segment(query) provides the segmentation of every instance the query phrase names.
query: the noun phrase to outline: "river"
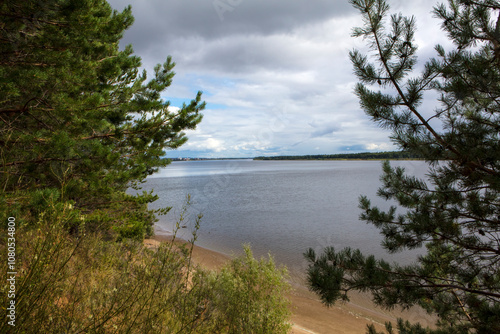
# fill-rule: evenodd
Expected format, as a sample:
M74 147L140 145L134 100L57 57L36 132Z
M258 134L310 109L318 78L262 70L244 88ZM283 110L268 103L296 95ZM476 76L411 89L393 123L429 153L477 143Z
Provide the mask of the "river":
M160 198L149 208L172 207L171 211L156 223L158 231L172 231L179 218L188 193L192 202L178 235L183 238L190 239L196 216L202 213L197 245L227 254L239 254L243 244L250 244L256 256L272 254L278 263L286 264L292 274L304 273L307 266L302 254L310 247L319 252L326 246L334 246L337 250L346 247L359 248L362 252L405 264L415 260L419 250L388 255L380 245L382 239L376 227L359 220L358 197L366 194L373 203L383 208L388 208L390 204L377 197L376 193L381 184L379 179L382 172L381 161L264 161L242 160L218 160L214 161L189 161L175 162L148 178L142 190L153 190ZM428 167L423 161L392 161L392 166L403 166L409 174L424 177Z

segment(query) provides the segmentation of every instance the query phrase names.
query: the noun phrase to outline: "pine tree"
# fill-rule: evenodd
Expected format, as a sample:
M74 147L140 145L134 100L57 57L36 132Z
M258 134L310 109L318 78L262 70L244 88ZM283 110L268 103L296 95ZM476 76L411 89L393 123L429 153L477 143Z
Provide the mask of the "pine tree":
M379 228L383 237L383 247L390 253L423 247L427 250L415 264L402 266L363 255L359 250L327 248L320 256L309 250L305 255L310 262L308 273L309 286L328 306L340 299L348 299L347 293L352 290L370 291L377 305L391 308L397 305L407 308L418 305L439 317L438 330L433 331L400 321L397 329L402 333L500 333L500 59L500 2L492 0L451 0L434 8L433 14L442 20L442 28L454 45L454 49L447 51L441 46L436 46L436 57L427 61L421 73L417 73L417 47L414 40L416 24L415 18L389 14L389 5L383 0L351 0L352 5L361 13L365 25L354 30L354 36L365 38L370 49L368 56L356 50L349 53L359 82L355 91L366 114L377 124L392 131L391 139L403 150L423 157L429 165L428 179L420 179L406 174L403 168L392 168L388 161L383 164L382 186L377 195L398 204L385 211L373 206L367 197L360 198L361 219ZM425 98L438 95L435 110L425 109L422 103ZM391 325L386 328L392 333Z
M7 0L0 3L0 183L2 194L0 198L1 216L13 215L32 221L50 205L62 205L78 212L78 220L95 229L113 229L124 235L143 235L151 230L154 214L146 209L146 204L156 198L151 193L133 197L124 193L128 187L136 187L148 176L167 165L166 150L180 147L187 139L183 130L195 128L202 118L200 111L206 106L201 100L201 92L188 104L176 111L160 97L172 82L174 63L170 57L155 67L153 79L147 80L145 70L140 74L141 59L133 54L132 47L118 48L124 31L134 22L130 6L121 12L114 11L105 0L27 0L19 1ZM74 222L72 229L78 228Z

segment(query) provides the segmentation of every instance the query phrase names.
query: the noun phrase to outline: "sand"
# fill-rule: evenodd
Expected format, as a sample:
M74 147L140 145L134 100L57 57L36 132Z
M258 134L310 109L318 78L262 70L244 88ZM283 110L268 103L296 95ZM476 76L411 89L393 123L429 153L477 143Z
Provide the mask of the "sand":
M366 328L368 324L374 324L376 329L380 331L384 329L384 322L390 321L395 322L397 317L401 317L412 320L422 321L418 318L421 314L418 312L403 313L394 311L389 312L376 307L370 300L368 295L357 294L351 296L351 302L347 303L340 303L332 307L328 308L321 303L316 296L307 290L302 284L292 283L292 290L288 295L291 305L293 329L290 333L299 334L322 334L343 333L347 334L356 333L366 333ZM222 267L225 263L231 259L228 255L223 254L197 246L193 249L192 261L206 269L215 270ZM172 240L170 236L163 234L159 234L149 239L144 240L145 245L153 248L158 246L160 242Z

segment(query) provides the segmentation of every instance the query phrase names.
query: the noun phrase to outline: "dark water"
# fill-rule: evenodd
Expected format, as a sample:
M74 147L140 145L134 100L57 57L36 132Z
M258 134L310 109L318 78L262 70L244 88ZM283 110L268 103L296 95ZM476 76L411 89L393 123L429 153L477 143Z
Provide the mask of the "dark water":
M240 252L244 243L250 243L255 255L260 256L270 252L278 262L286 264L293 273L304 272L307 265L302 255L309 247L319 251L328 245L340 249L346 247L358 248L365 252L406 264L416 258L416 251L389 255L380 246L381 238L377 229L359 220L358 198L361 194L369 196L374 204L387 208L390 204L376 197L376 191L380 185L381 161L267 161L235 160L231 161L201 161L175 162L155 176L149 178L143 189L147 190L154 189L159 198L150 208L173 206L172 211L168 215L160 217L157 227L171 232L178 218L187 194L191 194L192 204L189 209L190 220L182 224L187 226L179 231L181 237L189 240L194 218L199 213L203 214L197 245L229 254ZM404 166L409 174L424 177L427 170L426 164L418 161L394 161L392 165Z

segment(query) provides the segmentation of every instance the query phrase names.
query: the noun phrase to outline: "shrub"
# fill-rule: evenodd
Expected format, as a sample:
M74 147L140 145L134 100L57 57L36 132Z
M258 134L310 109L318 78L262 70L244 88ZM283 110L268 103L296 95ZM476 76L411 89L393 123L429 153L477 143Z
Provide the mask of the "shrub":
M245 255L235 259L228 264L218 273L214 272L209 276L211 305L214 309L216 327L220 332L235 333L286 333L291 329L287 321L290 315L288 300L284 298L284 294L291 288L285 279L287 272L286 268L276 268L273 258L256 260L249 246L244 246Z
M245 256L232 261L220 272L211 272L192 265L191 258L193 243L181 247L173 242L164 243L156 250L148 250L139 240L125 239L121 242L112 241L96 233L69 234L66 227L67 222L74 219L74 209L68 205L61 205L39 215L37 226L19 226L16 232L16 326L12 327L5 320L0 323L0 333L208 333L284 333L289 328L287 302L283 295L288 286L284 279L285 269L276 269L272 259L255 261L249 248L245 248ZM9 286L5 280L0 286L1 305L8 305L7 294ZM8 273L7 261L0 261L0 270ZM1 253L6 254L7 246L4 239L0 242ZM7 319L4 306L2 318Z

